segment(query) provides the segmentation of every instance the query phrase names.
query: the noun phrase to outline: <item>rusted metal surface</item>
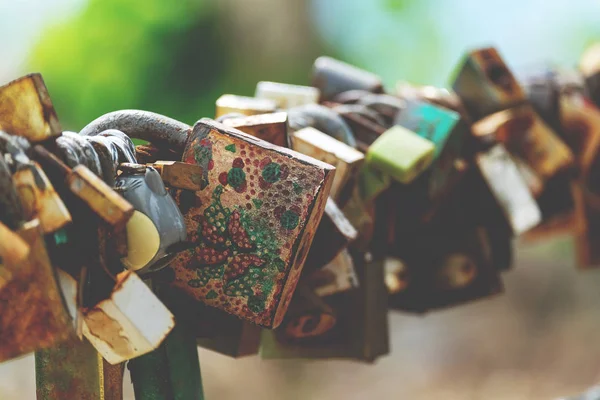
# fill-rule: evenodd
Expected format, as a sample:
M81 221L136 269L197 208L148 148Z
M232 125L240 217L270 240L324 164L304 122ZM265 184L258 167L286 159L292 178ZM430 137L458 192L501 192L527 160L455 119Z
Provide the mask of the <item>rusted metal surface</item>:
M223 118L223 124L227 126L233 127L243 132L259 138L273 144L284 147L289 147L290 140L288 136L287 126L288 124L287 113L283 112L254 115L241 118Z
M498 112L488 116L473 125L473 131L476 137L491 136L503 143L514 156L522 159L544 183L557 173L574 165L573 155L570 150L533 111L529 105L517 108Z
M70 339L52 348L36 352L35 360L36 368L36 392L38 400L64 400L68 399L95 400L123 400L123 382L124 364L112 365L107 363L87 340L82 341L73 335Z
M196 246L179 254L171 265L176 275L172 284L192 297L257 324L270 327L275 326L281 321L290 300L323 211L334 175L333 167L293 151L273 145L208 119L202 119L195 126L182 161L202 166L204 172L202 185L203 189L194 193L180 193L175 197L184 216L189 240Z
M542 120L539 116L535 115L529 105L511 111L509 119L497 128L496 137L503 141L508 149L514 155L523 159L542 179L547 180L559 172L571 168L574 164L574 158L572 152ZM520 120L530 118L530 125L520 129L515 123Z
M29 245L16 233L7 228L6 226L0 222L0 291L12 278L14 273L17 272L22 262L26 261L30 251Z
M80 198L97 214L106 222L116 228L123 228L131 216L134 210L132 206L111 188L104 183L101 179L92 173L89 169L82 165L78 165L77 167L73 168L72 173L68 175L67 180L68 185L72 192Z
M485 188L481 188L487 196L494 199L511 231L515 235L519 235L539 224L543 218L540 210L515 164L502 144L498 144L486 152L479 153L474 160L478 170L486 184ZM494 207L490 207L482 213L491 213Z
M61 135L62 131L46 87L41 75L37 73L25 76L0 87L0 129L14 135L22 136L33 142L37 142Z
M34 220L27 223L19 230L19 234L30 247L29 257L14 274L13 278L0 290L0 361L4 361L36 350L50 347L67 339L72 332L71 320L65 308L52 265L50 263L45 247L43 234L38 220Z
M157 161L147 165L155 168L160 174L165 185L175 188L197 191L202 189L201 185L203 173L203 169L201 166L197 165L174 161Z
M140 145L136 146L136 157L138 162L145 164L153 163L159 160L177 161L181 159L181 151L177 152L164 146L158 147L150 143L146 144L148 145Z
M0 222L4 223L9 229L16 230L23 222L23 211L19 197L13 182L11 173L3 157L0 157L0 193L2 194L0 197Z
M0 259L3 264L12 266L16 266L27 259L30 249L28 244L16 233L12 231L5 225L0 222Z
M117 280L109 297L93 306L82 310L85 323L83 330L84 335L109 363L114 365L149 352L157 348L174 326L174 317L168 310L136 274L130 271L126 271L117 275Z
M358 175L359 170L363 164L365 157L361 152L311 127L307 127L295 132L294 133L293 148L294 150L330 164L336 168L336 172L330 195L334 200L339 201L345 189L347 190L348 183L354 184Z
M465 59L462 66L457 70L457 74L453 84L453 88L460 98L470 116L476 121L489 114L520 105L528 101L525 93L495 48L485 48L470 52Z
M18 170L13 176L13 182L14 182L24 210L25 219L39 218L44 233L50 233L58 230L72 221L71 215L62 201L44 172L37 163L32 163Z
M106 130L115 129L123 132L130 137L145 140L160 145L165 145L175 150L182 151L185 145L191 126L159 114L146 111L136 110L122 110L109 113L102 116L93 121L80 131L80 135L89 136L94 136Z
M104 372L104 400L123 400L123 379L125 367L125 363L115 364L117 365L112 365L106 361L107 360L102 359L102 364Z

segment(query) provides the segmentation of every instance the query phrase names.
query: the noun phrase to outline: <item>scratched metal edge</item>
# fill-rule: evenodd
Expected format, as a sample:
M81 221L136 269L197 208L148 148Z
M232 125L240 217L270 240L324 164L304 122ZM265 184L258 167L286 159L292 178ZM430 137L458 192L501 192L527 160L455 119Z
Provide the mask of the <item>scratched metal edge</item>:
M324 171L324 178L316 194L315 199L309 207L307 220L299 234L296 238L292 247L294 251L295 257L290 259L289 266L285 275L285 284L280 295L275 302L275 312L271 318L270 329L273 329L280 325L291 300L292 295L298 282L308 254L308 249L304 254L300 254L299 250L306 246L309 250L324 212L327 200L333 181L335 174L335 168L332 169ZM293 281L287 278L293 271L294 267L299 261L303 265L297 266L297 277ZM305 232L312 220L314 224L314 229L310 237L306 237ZM287 299L288 305L284 304L280 309L281 300L285 297L286 293L290 295ZM302 242L305 242L305 246L301 246ZM297 259L303 256L304 260ZM315 209L318 203L318 207L315 211Z
M46 84L41 73L33 73L26 76L31 77L37 92L44 118L44 120L48 125L50 137L56 137L62 135L62 129L55 109L53 104Z

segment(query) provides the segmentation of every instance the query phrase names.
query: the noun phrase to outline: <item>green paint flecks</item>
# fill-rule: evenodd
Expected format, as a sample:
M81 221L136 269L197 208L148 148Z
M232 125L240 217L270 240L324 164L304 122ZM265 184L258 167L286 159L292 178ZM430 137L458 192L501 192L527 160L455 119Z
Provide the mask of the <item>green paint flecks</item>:
M269 183L273 183L278 182L281 176L281 168L279 164L272 162L265 166L262 172L262 176L265 181Z
M246 176L242 168L236 168L234 167L229 170L227 178L227 181L232 187L237 188L241 186L245 181L246 180Z
M280 272L284 272L286 266L284 261L280 258L277 258L273 260L273 264L278 271Z
M263 203L263 201L259 199L252 199L252 202L257 209L260 209Z
M220 197L224 190L223 186L218 186L213 193L213 201L204 211L204 223L198 229L198 233L203 239L203 247L212 249L216 252L228 252L228 256L219 264L202 264L196 268L197 278L188 281L189 286L195 288L205 287L209 289L205 299L210 300L218 298L218 293L211 288L211 280L216 280L225 285L223 291L229 297L245 297L248 301L248 309L255 313L260 313L265 309L268 296L274 288L276 275L285 270L285 262L278 256L281 243L273 229L253 218L248 211L243 208L238 208L233 212L221 204ZM229 281L225 272L226 267L239 254L254 254L266 262L260 266L252 266L243 274ZM293 230L298 224L299 215L289 210L282 214L283 226ZM250 247L235 241L247 238L250 242ZM257 209L262 205L262 200L253 199L253 203ZM234 228L232 224L239 217L239 225ZM240 235L238 229L242 229L245 235Z
M295 194L297 194L297 195L302 193L303 189L298 183L294 182L293 183L293 189Z
M236 152L236 148L235 144L230 144L225 147L225 150L230 152L234 153Z
M280 218L280 222L283 228L288 230L292 230L296 228L299 222L299 215L293 211L291 210L285 210Z
M68 235L65 229L60 229L54 233L54 237L55 243L56 245L60 245L68 243Z

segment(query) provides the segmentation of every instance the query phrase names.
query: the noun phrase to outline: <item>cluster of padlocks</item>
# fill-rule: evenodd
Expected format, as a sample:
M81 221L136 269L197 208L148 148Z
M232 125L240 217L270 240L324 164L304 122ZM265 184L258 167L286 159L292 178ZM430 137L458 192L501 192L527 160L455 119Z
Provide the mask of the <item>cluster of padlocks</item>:
M532 240L559 232L571 232L576 239L580 267L599 264L600 222L600 156L600 48L590 48L577 70L545 67L522 74L520 84L493 47L470 52L457 71L451 91L402 83L387 92L378 76L325 56L315 60L311 87L259 81L254 98L225 94L216 101L216 119L202 118L192 126L158 114L135 110L116 111L100 117L76 133L62 131L41 75L27 75L0 88L0 363L35 351L38 399L121 399L124 367L128 365L137 399L198 399L203 397L197 345L234 357L260 353L263 358L346 358L370 362L389 352L387 309L421 313L501 293L501 273L512 266L512 238L521 235Z

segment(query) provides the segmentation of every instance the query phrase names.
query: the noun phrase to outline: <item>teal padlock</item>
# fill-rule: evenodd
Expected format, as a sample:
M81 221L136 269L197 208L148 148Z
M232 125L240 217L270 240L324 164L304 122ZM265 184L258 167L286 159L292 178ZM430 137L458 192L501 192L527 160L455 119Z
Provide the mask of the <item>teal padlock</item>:
M429 187L429 196L434 202L448 192L451 186L457 182L462 175L462 171L456 164L463 152L463 145L468 133L468 128L459 113L416 99L407 99L405 108L397 115L395 123L412 131L435 144L434 158L431 168L431 173Z

